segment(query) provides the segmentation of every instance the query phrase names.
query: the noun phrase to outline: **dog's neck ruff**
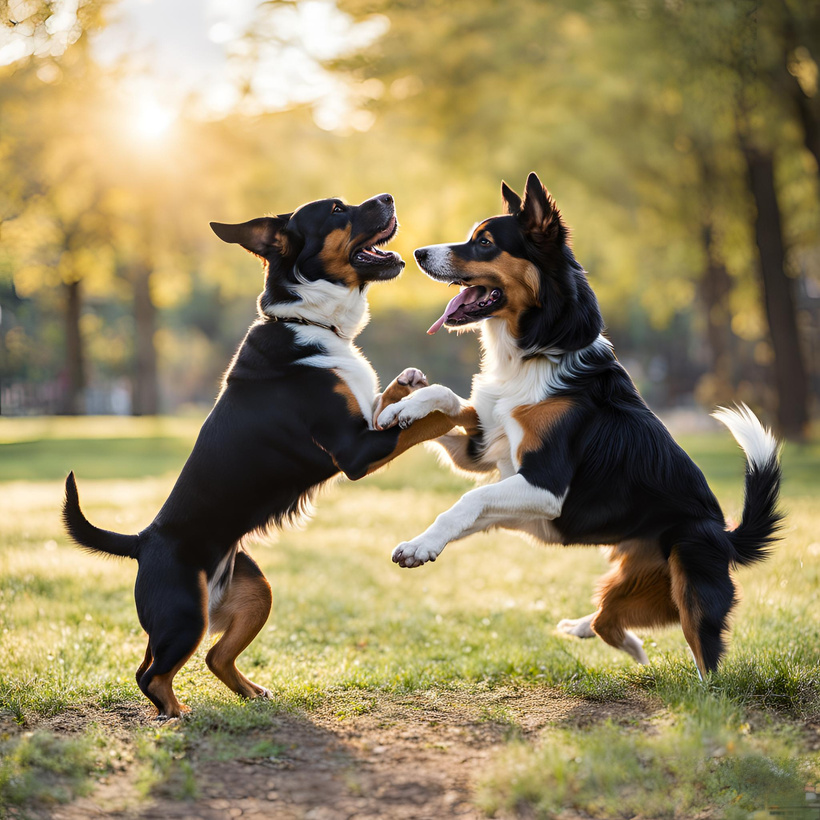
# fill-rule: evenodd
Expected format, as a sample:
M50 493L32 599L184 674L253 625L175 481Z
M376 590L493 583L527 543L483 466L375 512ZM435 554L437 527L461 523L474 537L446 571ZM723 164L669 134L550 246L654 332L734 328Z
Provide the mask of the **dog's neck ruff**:
M365 288L351 288L323 279L312 281L304 279L297 270L295 272L298 282L288 287L298 299L293 302L278 302L264 306L264 314L273 321L286 322L328 330L345 341L353 341L369 321L369 314Z
M529 356L517 346L517 341L509 332L505 324L485 322L481 336L482 358L481 372L474 381L475 386L506 385L505 389L510 396L520 388L521 394L519 404L531 403L567 389L577 379L592 368L600 355L614 357L611 342L600 334L589 346L576 351Z

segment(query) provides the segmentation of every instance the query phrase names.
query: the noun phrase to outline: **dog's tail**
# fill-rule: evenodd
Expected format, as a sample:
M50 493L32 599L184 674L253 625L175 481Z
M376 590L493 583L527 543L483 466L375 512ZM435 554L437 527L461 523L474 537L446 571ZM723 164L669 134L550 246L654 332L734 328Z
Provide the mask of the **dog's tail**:
M66 480L63 513L63 522L71 538L83 549L93 552L124 557L137 558L139 535L125 535L97 528L88 521L81 510L75 477L72 470Z
M766 559L778 538L784 515L778 506L781 477L780 447L770 430L764 427L755 415L744 403L734 409L720 408L712 415L726 425L744 452L747 460L746 471L744 508L739 526L727 534L735 552L734 562L740 565L750 565Z

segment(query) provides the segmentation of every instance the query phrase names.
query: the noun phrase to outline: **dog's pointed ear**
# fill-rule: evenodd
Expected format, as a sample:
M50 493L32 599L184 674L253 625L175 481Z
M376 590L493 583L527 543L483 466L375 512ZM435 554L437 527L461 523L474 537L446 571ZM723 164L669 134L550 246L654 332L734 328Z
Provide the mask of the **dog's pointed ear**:
M522 202L521 197L502 180L501 187L502 197L506 214L517 216L521 209Z
M532 172L528 177L520 217L527 232L549 238L559 238L564 236L566 232L561 215L554 200L536 174Z
M290 237L286 230L291 214L286 214L273 217L261 217L242 223L232 224L211 222L210 227L219 238L228 243L239 244L250 252L265 259L272 254L283 256L287 255L290 247Z

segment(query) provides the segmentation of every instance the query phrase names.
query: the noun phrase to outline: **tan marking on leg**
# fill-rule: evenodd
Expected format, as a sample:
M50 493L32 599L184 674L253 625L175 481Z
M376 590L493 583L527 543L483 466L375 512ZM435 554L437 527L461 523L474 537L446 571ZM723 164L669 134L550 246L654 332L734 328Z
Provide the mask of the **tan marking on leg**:
M326 236L321 250L319 254L325 272L329 278L341 282L349 287L355 287L359 285L359 277L350 262L350 254L354 244L351 238L351 229L349 224L346 228L340 228L333 231Z
M144 658L135 675L138 684L143 674L151 664L153 659L149 640L146 647Z
M195 652L205 633L204 625L207 624L207 601L208 597L206 576L204 571L200 571L198 579L201 590L200 600L202 608L202 618L203 630L193 643L189 650L176 664L169 673L154 676L147 688L151 695L163 705L158 715L170 718L180 717L183 712L190 711L190 708L181 703L177 698L173 689L173 680L175 676Z
M242 561L238 560L230 585L218 609L212 616L212 629L224 633L207 654L206 662L210 670L230 689L242 697L251 698L269 696L267 690L248 679L235 667L236 658L248 647L267 621L272 605L271 587L263 575L258 574Z
M674 548L669 558L669 564L671 575L671 587L673 599L680 613L681 626L685 637L694 657L701 676L705 675L707 670L704 661L700 640L700 628L702 617L698 600L690 588Z
M164 705L158 714L162 717L172 718L180 717L183 712L190 711L190 707L183 704L177 699L173 687L173 678L184 665L193 653L193 651L179 662L169 673L155 676L148 687L149 692Z
M462 427L470 434L477 434L479 427L477 412L471 407L466 407L454 416L448 416L439 411L434 411L427 416L416 421L407 428L400 431L395 448L387 457L371 465L367 470L368 475L391 461L399 455L417 444L439 438L457 426Z
M513 418L521 425L524 434L517 452L519 464L526 453L534 451L540 448L551 428L555 426L575 405L574 401L568 398L559 397L551 399L532 405L525 405L517 407L512 411Z
M601 580L597 594L599 607L590 624L595 633L610 645L626 651L640 662L648 662L638 639L626 627L651 627L677 622L680 616L673 600L669 571L655 542L630 542L633 546L633 552L617 553L627 545L620 545L613 553L618 564Z

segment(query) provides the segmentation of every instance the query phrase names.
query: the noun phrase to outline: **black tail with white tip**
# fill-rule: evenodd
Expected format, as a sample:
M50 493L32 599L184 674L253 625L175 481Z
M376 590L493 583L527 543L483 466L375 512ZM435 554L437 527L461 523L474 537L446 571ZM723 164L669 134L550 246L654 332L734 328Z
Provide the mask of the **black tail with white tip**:
M735 552L734 563L745 566L759 562L768 558L774 543L778 540L784 514L778 509L781 474L779 444L769 430L765 428L749 408L744 403L735 409L719 408L712 416L726 425L744 452L747 460L744 504L741 522L737 528L728 534Z
M139 539L139 535L125 535L101 529L91 524L86 518L81 510L75 477L73 471L68 474L65 488L66 492L63 508L63 522L70 537L82 548L92 552L124 557L137 558Z

